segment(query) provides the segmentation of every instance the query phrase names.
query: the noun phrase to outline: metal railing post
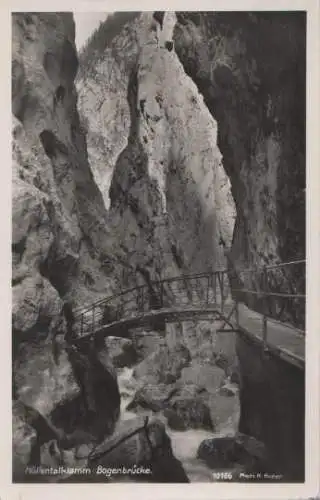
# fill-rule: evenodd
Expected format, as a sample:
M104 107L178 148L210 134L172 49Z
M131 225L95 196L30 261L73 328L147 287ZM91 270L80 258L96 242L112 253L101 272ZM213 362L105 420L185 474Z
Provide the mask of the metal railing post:
M265 351L267 347L267 317L264 313L263 318L263 333L262 331L263 337L263 347Z
M161 281L160 288L160 308L163 308L163 297L164 287L162 282Z
M209 302L209 298L210 282L210 273L207 278L207 290L206 303L208 306Z
M267 309L267 299L268 301L267 294L267 270L266 266L264 266L263 271L263 283L264 307L266 311ZM265 351L267 347L267 317L265 313L263 315L263 333L262 331L263 337L263 347Z
M81 323L80 327L81 337L83 334L83 326L84 318L84 314L82 314L81 317Z
M235 315L236 325L238 329L239 327L239 305L238 301L235 301Z
M95 306L93 306L92 311L92 333L94 333L95 325Z
M216 287L217 283L217 273L215 272L213 276L213 281L214 297L214 304L218 303L217 302L217 289L216 291L217 285Z
M221 311L223 314L224 310L224 274L222 271L220 274L221 278L220 282L221 294Z

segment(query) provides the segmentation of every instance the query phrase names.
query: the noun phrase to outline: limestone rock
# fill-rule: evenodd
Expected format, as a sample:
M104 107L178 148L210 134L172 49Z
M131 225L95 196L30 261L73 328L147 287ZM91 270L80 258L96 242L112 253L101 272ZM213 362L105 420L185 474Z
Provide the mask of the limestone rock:
M237 435L232 437L223 437L204 440L200 445L197 454L198 457L206 462L211 468L217 469L223 469L241 466L246 472L260 472L264 469L266 462L266 451L263 443L259 442L255 439L251 437L243 435Z
M128 468L135 466L143 465L151 470L151 475L130 476L132 480L141 481L145 480L155 482L189 482L185 472L181 464L174 456L172 451L170 438L166 435L164 424L156 418L148 420L140 418L123 422L118 428L114 436L95 448L94 453L90 456L89 463L92 468L97 467L100 465L108 468L124 466ZM116 476L114 480L119 480Z
M143 409L149 409L155 412L158 412L166 407L169 402L171 397L177 390L174 385L170 385L161 383L155 385L151 384L147 384L137 390L132 401L129 404L126 409L130 411L135 411Z
M181 371L184 367L188 365L190 361L190 355L188 349L182 344L176 344L171 350L166 346L161 346L138 365L134 368L134 376L138 379L144 379L150 383L164 383L168 384L172 383L180 377Z
M13 404L13 410L12 415L13 419L12 426L12 434L13 448L12 453L13 462L12 466L13 476L13 481L18 482L24 482L26 475L26 469L32 457L32 450L36 442L37 436L35 429L29 425L26 421L19 405Z
M158 346L164 345L164 339L159 332L155 331L139 331L135 330L132 335L132 340L139 360L142 360L147 357L151 354L156 350Z
M105 340L106 347L109 355L114 366L120 368L127 366L131 366L135 362L136 358L136 352L133 343L130 339L127 339L115 337L107 337Z
M80 110L86 124L90 158L96 181L104 197L105 206L110 207L109 216L113 242L108 244L110 257L122 262L123 268L119 277L124 287L150 282L160 276L171 276L187 271L214 267L226 261L219 243L220 232L226 241L230 243L232 232L234 208L228 179L224 173L216 140L216 125L191 79L187 77L175 53L164 48L165 42L172 40L175 13L166 13L160 47L158 47L152 29L152 13L144 13L125 23L110 39L105 51L97 57L96 64L90 64L84 51L83 58L85 65L77 80ZM170 291L166 290L167 300L171 299ZM112 121L114 134L108 126ZM171 81L178 82L173 88Z
M181 377L179 382L183 384L195 384L197 387L206 389L207 392L211 393L215 393L220 387L225 377L224 371L220 368L216 366L212 366L208 364L200 364L196 362L192 361L190 365L181 371Z
M240 275L239 270L303 258L305 254L305 116L305 13L300 13L284 18L278 13L240 13L215 12L197 16L193 13L179 12L174 37L175 49L187 73L197 85L210 111L217 121L219 133L219 147L223 156L223 166L230 179L237 213L231 251L228 256L229 266L234 272L232 288L243 287L256 290L266 286L260 273ZM268 289L287 292L292 288L303 292L305 287L304 269L291 268L270 272L268 280ZM299 326L304 324L304 304L300 301L287 301L283 315ZM276 316L284 304L274 298L268 302L268 307L255 296L239 298L258 310L268 309L268 314Z

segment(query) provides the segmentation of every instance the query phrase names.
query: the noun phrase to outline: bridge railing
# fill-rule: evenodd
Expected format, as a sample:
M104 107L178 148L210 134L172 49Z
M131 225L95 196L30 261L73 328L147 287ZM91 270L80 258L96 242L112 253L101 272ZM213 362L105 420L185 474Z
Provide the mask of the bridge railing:
M306 262L305 258L299 260L290 262L275 264L254 269L235 270L233 274L237 276L238 281L237 285L232 287L233 296L236 303L244 302L249 308L261 314L263 337L264 342L267 343L268 337L268 322L273 322L277 321L294 328L301 335L305 334L306 281L306 271L305 273ZM235 315L239 318L239 314Z
M125 291L97 302L80 313L75 317L74 334L79 337L93 333L103 326L112 323L154 310L174 308L183 308L189 305L196 307L217 306L223 312L225 303L231 300L230 286L226 270L217 271L188 276L175 277L152 282L148 285L139 286Z
M171 278L156 281L127 290L101 300L82 311L75 317L74 332L76 338L92 334L104 326L155 310L170 308L184 308L190 305L194 307L216 307L222 314L227 303L234 305L227 319L235 314L237 324L239 316L237 304L243 302L251 309L261 313L263 325L264 339L267 340L267 331L268 319L272 318L282 322L301 325L301 333L304 329L305 307L305 260L297 261L247 269L232 269L207 272L194 275Z

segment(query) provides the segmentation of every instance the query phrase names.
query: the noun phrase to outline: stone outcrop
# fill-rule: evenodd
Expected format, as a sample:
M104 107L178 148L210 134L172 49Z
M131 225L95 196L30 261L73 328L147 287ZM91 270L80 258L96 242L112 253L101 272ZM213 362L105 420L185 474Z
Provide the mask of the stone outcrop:
M52 440L41 446L41 461L45 467L59 468L76 467L84 471L82 475L71 475L63 471L53 480L57 482L82 482L126 482L130 481L147 482L189 482L181 464L173 455L170 439L166 433L163 423L159 420L140 417L119 424L113 436L96 445L82 443L67 450L62 448L56 440ZM45 479L39 475L35 479L40 482ZM119 473L113 471L127 469L126 473ZM49 476L45 481L51 481Z
M105 339L105 343L107 351L112 363L115 367L122 368L126 366L130 366L134 364L137 358L137 354L133 342L129 339L120 338L114 337L108 337Z
M174 37L176 51L187 73L196 84L218 126L218 145L223 157L223 165L230 179L237 213L231 251L227 262L233 271L232 287L237 289L239 284L255 290L264 289L275 292L305 293L305 266L285 268L269 273L267 281L260 275L240 274L240 269L258 267L305 258L305 186L306 173L305 156L306 43L306 16L304 12L281 13L283 12L203 13L179 12ZM272 359L265 358L256 347L238 338L237 342L240 372L240 396L241 410L239 430L265 443L272 461L288 480L304 480L304 405L303 372ZM252 308L276 317L282 309L282 318L304 329L305 313L303 299L284 300L272 298L267 301L245 295L240 298ZM289 427L285 413L293 404L295 417ZM289 377L293 394L288 384L283 397L275 401ZM270 415L276 407L280 413ZM249 363L248 351L252 351Z
M233 469L233 479L238 482L241 478L241 472L248 476L251 472L253 479L256 474L268 470L267 468L271 466L268 462L266 449L262 443L251 437L238 433L233 437L224 437L205 440L200 444L197 454L198 457L203 460L213 469L220 469L224 470L229 469Z
M109 253L116 256L122 267L120 278L124 288L139 283L147 283L162 276L171 276L192 270L196 271L224 265L224 256L219 241L221 234L227 243L231 241L233 225L234 208L229 182L221 164L221 156L216 144L216 125L191 79L187 77L175 53L165 48L164 39L171 40L175 17L174 13L168 13L164 20L164 27L159 46L150 26L151 13L143 13L129 24L111 41L103 59L96 65L94 73L82 74L77 81L81 113L87 123L89 151L90 147L104 160L105 148L109 150L114 143L113 136L106 129L106 123L112 122L118 138L114 151L108 155L108 165L92 156L92 167L106 206L110 205L109 222L114 241ZM103 139L97 145L93 137L98 129ZM125 260L120 254L120 249L125 253Z
M305 257L305 49L305 13L297 12L284 16L280 13L205 13L179 12L174 37L176 51L187 73L196 84L218 126L218 145L223 157L224 168L230 179L237 213L229 264L236 269L258 267L279 262L295 260ZM271 289L304 293L303 269L293 268L273 273L269 279ZM287 318L299 324L303 323L304 308L300 301L287 301L285 306ZM242 275L240 280L249 288L259 289L263 285L261 275L254 279ZM284 305L274 300L269 305L271 315ZM266 309L266 304L252 298L249 304L254 307Z
M100 363L96 355L94 361L84 354L81 377L76 375L77 365L82 362L80 353L71 354L65 348L66 319L63 313L63 302L68 301L74 308L101 296L113 282L104 265L107 235L106 212L101 194L94 181L87 158L85 137L80 125L77 107L77 96L74 84L78 63L74 42L75 30L72 14L44 13L17 13L12 15L12 64L13 166L12 182L13 192L12 236L13 332L13 385L14 397L45 415L67 410L68 405L81 416L87 412L81 403L91 397L96 403L97 395L85 386L83 379L92 379L117 390L117 380L108 381L112 375L109 368ZM120 403L119 399L110 402L108 411L99 407L100 416L111 428L117 418ZM14 433L14 442L20 439L20 430ZM107 405L108 394L104 394L104 405Z

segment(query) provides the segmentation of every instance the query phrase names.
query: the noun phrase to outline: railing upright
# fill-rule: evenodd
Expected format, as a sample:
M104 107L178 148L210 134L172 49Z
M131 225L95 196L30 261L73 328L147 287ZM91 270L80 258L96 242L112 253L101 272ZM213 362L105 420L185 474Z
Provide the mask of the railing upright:
M83 334L83 328L84 316L84 312L81 316L81 322L80 331L82 337Z
M210 277L211 279L210 273L207 277L207 286L206 301L207 306L209 303L209 298L210 282Z
M161 282L160 287L160 308L163 308L163 303L164 287L163 282Z
M263 339L263 347L265 351L267 347L267 317L264 313L263 315L263 333L262 331Z
M238 301L235 301L235 315L236 325L238 329L239 327L239 305Z
M267 326L267 317L265 313L265 312L267 308L267 282L268 284L267 270L266 266L264 266L263 271L263 278L262 283L263 289L262 291L264 299L263 302L263 310L264 308L263 317L263 330L262 334L263 338L263 347L265 351L267 347L267 333L268 335Z
M224 274L222 271L220 274L220 285L221 291L220 289L221 297L221 311L223 314L224 310Z
M95 329L95 305L93 305L92 312L92 333L94 333Z

